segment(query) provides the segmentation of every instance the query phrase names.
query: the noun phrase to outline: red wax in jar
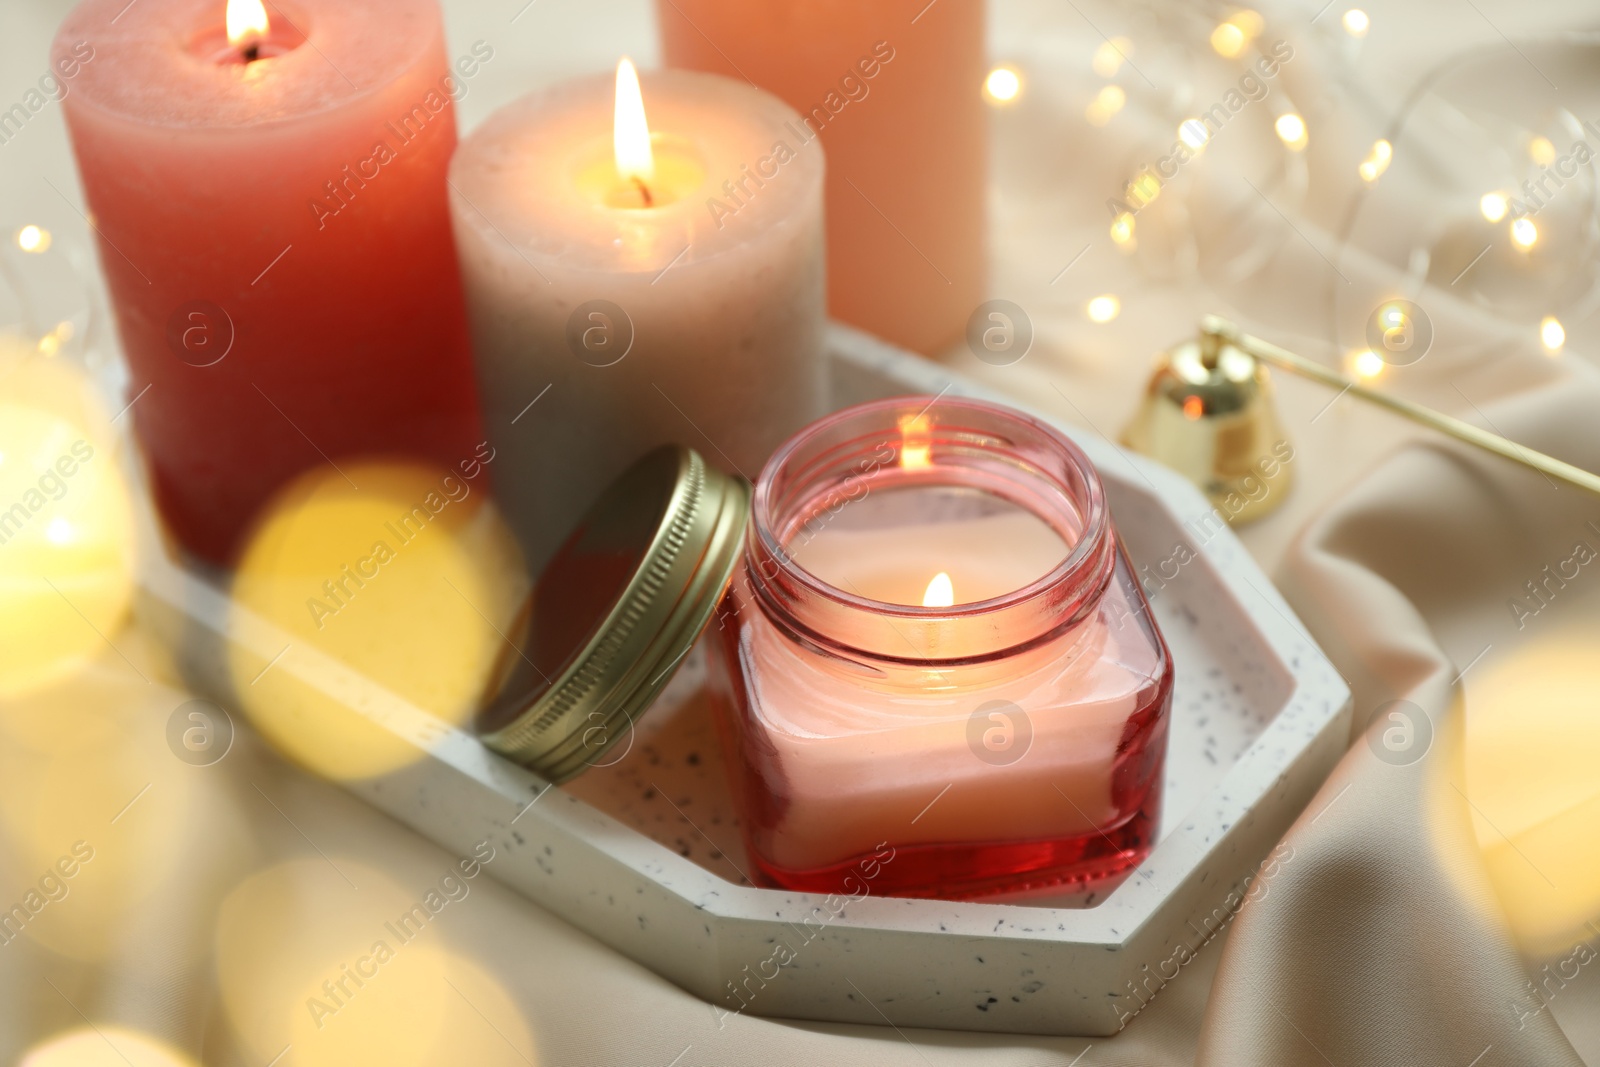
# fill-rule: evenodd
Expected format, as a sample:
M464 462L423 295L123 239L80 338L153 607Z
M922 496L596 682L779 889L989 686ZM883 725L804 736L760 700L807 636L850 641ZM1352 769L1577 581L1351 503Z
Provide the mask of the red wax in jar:
M484 46L450 67L436 0L386 0L380 5L321 0L266 5L272 23L250 52L225 37L225 0L85 0L66 18L53 47L55 60L77 59L64 106L130 373L128 401L162 515L183 548L204 559L225 563L261 502L305 468L355 455L404 454L452 466L474 453L480 422L446 196L447 163L457 140L452 98L492 52Z

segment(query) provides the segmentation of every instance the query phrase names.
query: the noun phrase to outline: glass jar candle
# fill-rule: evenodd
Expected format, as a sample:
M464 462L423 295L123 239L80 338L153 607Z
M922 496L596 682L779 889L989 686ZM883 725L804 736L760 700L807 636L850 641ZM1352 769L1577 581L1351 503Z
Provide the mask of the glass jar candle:
M856 891L864 869L879 895L960 898L1055 887L1109 889L1148 853L1157 832L1172 680L1172 662L1118 541L1098 475L1073 442L1041 422L1009 409L969 400L916 397L875 402L841 411L803 430L772 457L757 481L742 557L713 621L713 701L755 880L764 884L815 892Z

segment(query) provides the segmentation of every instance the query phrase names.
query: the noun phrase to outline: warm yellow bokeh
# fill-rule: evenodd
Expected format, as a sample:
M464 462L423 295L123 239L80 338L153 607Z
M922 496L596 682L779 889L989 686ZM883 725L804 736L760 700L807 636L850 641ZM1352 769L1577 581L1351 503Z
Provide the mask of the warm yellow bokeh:
M152 924L167 919L174 883L196 892L212 872L184 867L184 860L203 850L209 862L222 867L243 843L226 802L196 806L203 779L171 756L162 728L171 711L190 697L148 680L109 648L59 683L0 703L0 851L9 874L0 901L0 912L12 915L11 926L0 926L0 940L18 936L71 959L98 964L126 952ZM197 846L190 835L216 834L215 843ZM121 641L136 659L140 658L130 632ZM27 915L19 931L15 907L21 905Z
M1558 952L1592 936L1586 924L1600 919L1600 778L1600 664L1593 652L1600 641L1600 625L1577 625L1533 618L1520 641L1475 667L1466 677L1466 792L1472 803L1474 826L1489 875L1521 942L1533 953Z
M0 333L0 401L53 413L76 425L97 448L115 449L120 439L120 429L127 429L127 418L112 422L117 410L108 408L90 376L80 365L60 355L48 356L41 353L53 337L57 346L72 338L75 328L71 322L61 322L42 338L30 338Z
M231 892L219 910L216 932L217 972L223 1003L233 1027L264 1063L289 1046L281 1067L416 1067L441 1062L523 1065L534 1062L532 1037L513 999L492 976L451 949L445 933L455 910L473 908L486 873L452 881L457 899L432 898L440 911L401 930L399 920L422 906L447 869L407 890L386 875L343 856L294 859L254 875Z
M55 681L103 650L125 620L131 596L134 560L131 502L115 457L103 438L54 410L0 401L0 605L0 698L14 697ZM78 410L82 398L63 389L58 398L63 409Z
M518 548L490 500L486 476L471 479L420 465L364 463L316 470L295 484L274 503L242 557L234 587L230 671L243 708L261 732L283 751L322 775L342 779L378 776L421 758L422 749L372 720L394 708L388 693L449 723L460 724L472 714L518 654L513 646L524 623L528 584ZM366 683L353 684L325 668L331 663L357 673ZM263 619L274 636L263 637Z
M74 1029L49 1038L26 1052L18 1063L18 1067L193 1067L194 1061L163 1042L134 1030L105 1023L98 1023L93 1026Z

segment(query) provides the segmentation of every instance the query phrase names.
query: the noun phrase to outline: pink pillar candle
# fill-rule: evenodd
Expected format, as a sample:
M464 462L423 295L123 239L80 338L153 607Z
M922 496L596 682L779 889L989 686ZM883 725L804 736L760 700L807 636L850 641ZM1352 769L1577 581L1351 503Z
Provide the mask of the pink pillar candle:
M851 408L808 429L776 454L758 481L745 562L722 606L716 650L722 662L719 715L751 860L762 881L820 893L846 890L844 879L887 846L894 854L873 883L885 895L965 897L1045 886L1109 888L1141 860L1155 841L1173 667L1118 543L1098 477L1074 445L1046 426L1013 412L973 402L910 397Z
M774 93L801 114L802 135L826 146L829 163L827 189L829 304L833 316L915 351L933 353L961 339L968 318L984 297L987 127L981 92L985 71L984 0L697 0L657 0L667 64L742 78ZM736 205L740 192L716 194L727 204Z
M446 169L457 138L451 96L492 52L485 46L449 66L436 0L386 0L381 4L307 0L268 4L269 29L229 43L222 0L85 0L66 18L53 47L58 61L85 43L92 51L65 98L66 115L130 373L131 412L167 525L187 549L210 560L226 561L261 502L296 473L353 454L404 453L452 466L472 454L481 436L459 280L446 203Z

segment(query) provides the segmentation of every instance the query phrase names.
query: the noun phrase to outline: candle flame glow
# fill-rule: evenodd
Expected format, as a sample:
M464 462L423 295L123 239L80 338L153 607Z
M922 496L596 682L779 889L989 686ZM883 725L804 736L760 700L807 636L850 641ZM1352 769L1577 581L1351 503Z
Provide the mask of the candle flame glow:
M923 596L922 607L952 607L955 601L954 597L953 584L947 572L938 572L929 583Z
M623 58L617 68L614 117L614 144L615 162L619 176L626 181L631 180L642 184L650 181L656 176L649 130L637 71L629 58Z
M900 464L903 469L921 469L931 466L931 444L929 435L930 425L926 414L900 416L897 423L902 436L900 455Z
M230 45L236 48L248 47L266 37L269 31L269 22L267 12L261 0L228 0L226 11L226 33Z

